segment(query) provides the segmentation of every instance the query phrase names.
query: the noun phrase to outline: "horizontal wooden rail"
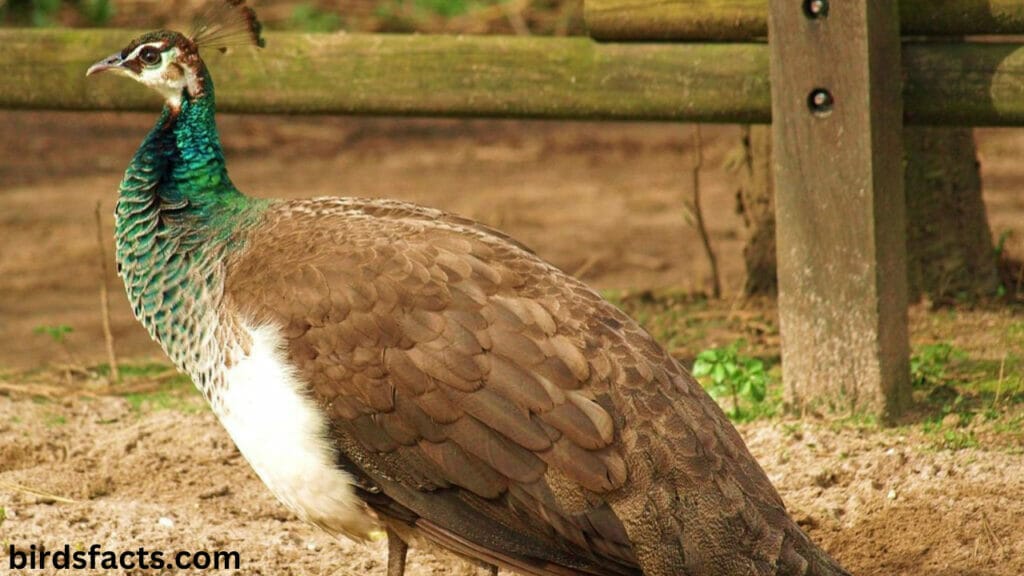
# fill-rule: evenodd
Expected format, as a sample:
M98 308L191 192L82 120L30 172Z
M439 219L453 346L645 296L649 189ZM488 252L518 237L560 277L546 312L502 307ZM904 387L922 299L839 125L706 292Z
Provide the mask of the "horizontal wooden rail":
M511 117L765 123L770 121L769 51L765 44L600 44L585 38L479 37L407 35L326 35L270 34L266 50L244 49L228 55L205 55L216 79L219 110L246 113L350 114ZM0 30L0 108L84 110L153 110L160 106L156 95L126 79L109 76L84 78L84 71L92 63L119 49L134 33L114 30ZM910 124L1024 126L1024 47L1005 44L910 44L903 49L905 112Z
M763 38L767 35L768 0L584 0L584 16L590 35L602 40L679 40L746 41ZM902 34L931 36L998 35L1024 34L1024 3L1020 0L899 0L899 8ZM838 3L846 0L831 0Z
M757 47L718 45L602 45L585 38L559 38L342 34L268 34L266 49L245 48L228 55L204 54L216 82L219 110L238 112L474 116L603 119L693 119L728 122L764 122L769 114L768 52ZM155 96L121 77L83 77L87 66L121 48L135 35L132 31L104 30L0 30L0 107L96 110L113 109L153 109Z

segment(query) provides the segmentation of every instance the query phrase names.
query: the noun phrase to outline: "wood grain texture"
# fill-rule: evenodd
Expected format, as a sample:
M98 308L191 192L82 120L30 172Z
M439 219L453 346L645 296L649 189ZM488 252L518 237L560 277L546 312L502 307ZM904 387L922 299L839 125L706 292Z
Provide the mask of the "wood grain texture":
M342 466L358 479L370 505L388 525L397 524L471 558L537 575L679 575L804 573L845 574L789 520L781 500L720 409L701 387L638 325L591 290L494 231L459 217L396 202L349 199L278 202L244 241L246 248L227 263L225 306L244 322L281 326L289 358L320 407L330 415Z
M584 0L584 16L589 33L595 38L603 40L682 40L747 41L766 38L768 30L768 0ZM932 35L943 36L1024 34L1024 4L1016 0L901 0L899 4L901 31L903 35ZM834 5L847 0L833 0Z
M657 120L741 123L770 122L769 47L763 44L668 44L604 45L580 38L535 38L270 34L266 50L204 55L217 83L218 111L253 113L353 114ZM137 84L113 77L84 77L85 68L123 46L134 34L129 31L97 30L0 30L0 67L5 75L0 87L0 108L83 110L159 110L159 98ZM1024 47L1008 44L908 44L903 51L906 122L921 125L1024 126Z
M900 43L893 4L875 0L851 0L833 3L827 19L807 19L798 3L787 0L772 0L772 49L775 175L780 326L786 397L797 407L825 405L842 412L870 412L887 417L898 413L909 399L908 360L905 211L902 171L902 135L900 85ZM830 114L813 114L809 105L809 95L816 89L828 89L835 100Z
M230 112L363 114L656 120L694 118L717 122L768 120L767 52L740 46L601 45L585 38L471 37L404 35L332 35L268 34L266 50L245 49L229 55L203 54L218 86L218 110ZM6 73L0 88L0 108L101 109L156 109L159 105L154 95L119 78L84 78L87 66L119 49L134 34L129 31L4 31L0 31L0 66Z

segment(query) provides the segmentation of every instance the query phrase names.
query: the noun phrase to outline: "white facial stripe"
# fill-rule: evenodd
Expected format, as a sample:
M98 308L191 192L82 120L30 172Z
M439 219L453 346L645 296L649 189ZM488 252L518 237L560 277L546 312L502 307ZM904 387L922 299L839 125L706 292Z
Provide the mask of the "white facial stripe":
M162 51L165 46L164 42L160 41L140 45L135 48L123 61L128 61L138 57L141 50L147 47L153 47L157 49Z

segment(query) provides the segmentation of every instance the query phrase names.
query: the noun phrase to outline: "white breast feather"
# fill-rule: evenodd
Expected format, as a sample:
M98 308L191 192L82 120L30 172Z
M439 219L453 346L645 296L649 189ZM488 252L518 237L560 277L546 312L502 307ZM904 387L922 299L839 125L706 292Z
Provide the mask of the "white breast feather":
M303 519L334 533L340 533L355 538L365 538L375 526L363 503L354 493L353 477L335 464L335 450L327 437L329 422L307 394L294 369L287 364L282 349L282 340L276 328L263 326L249 330L252 340L251 353L226 371L226 387L220 405L214 407L219 419L254 470L276 497Z

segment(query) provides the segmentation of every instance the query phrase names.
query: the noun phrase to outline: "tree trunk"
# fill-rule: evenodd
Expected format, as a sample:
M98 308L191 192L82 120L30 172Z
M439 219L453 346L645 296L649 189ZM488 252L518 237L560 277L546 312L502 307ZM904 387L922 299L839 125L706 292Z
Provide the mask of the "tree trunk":
M747 273L745 291L748 295L765 294L774 295L777 291L774 198L770 125L748 125L743 128L742 144L743 148L743 161L741 167L741 185L737 195L737 211L743 218L747 232L747 240L743 252Z
M998 288L997 263L982 196L979 164L972 130L968 128L912 128L905 131L905 180L908 221L908 274L910 296L915 301L926 295L933 301L992 296Z
M907 207L908 276L911 302L918 301L926 294L933 302L992 296L998 288L997 264L982 196L980 173L972 130L968 128L908 128L904 132L905 159L905 184ZM775 267L775 231L770 126L751 126L744 129L743 141L744 161L741 167L741 185L737 195L739 213L743 216L747 231L747 241L744 251L747 273L745 289L748 295L775 294L777 285Z

